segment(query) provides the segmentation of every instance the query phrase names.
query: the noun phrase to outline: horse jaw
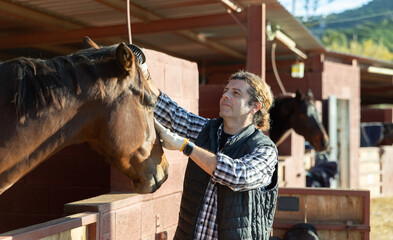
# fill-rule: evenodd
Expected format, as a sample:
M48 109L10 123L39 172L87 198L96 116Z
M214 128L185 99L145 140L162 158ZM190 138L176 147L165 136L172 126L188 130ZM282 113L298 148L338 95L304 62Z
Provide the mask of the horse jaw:
M167 180L168 176L168 167L169 165L163 151L161 144L158 137L155 140L155 141L151 150L150 155L147 159L143 160L143 164L152 165L156 165L156 168L148 168L148 172L139 172L139 180L134 180L131 182L135 192L141 194L152 193L159 189L162 184Z

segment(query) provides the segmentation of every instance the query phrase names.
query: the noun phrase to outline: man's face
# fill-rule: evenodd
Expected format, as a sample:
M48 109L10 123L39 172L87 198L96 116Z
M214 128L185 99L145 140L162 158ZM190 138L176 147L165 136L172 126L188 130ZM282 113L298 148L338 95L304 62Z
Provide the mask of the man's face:
M230 80L224 89L223 94L220 100L220 111L219 115L223 118L235 118L247 120L247 119L251 114L252 110L252 106L249 106L250 94L247 92L250 86L246 81L242 80L238 80Z

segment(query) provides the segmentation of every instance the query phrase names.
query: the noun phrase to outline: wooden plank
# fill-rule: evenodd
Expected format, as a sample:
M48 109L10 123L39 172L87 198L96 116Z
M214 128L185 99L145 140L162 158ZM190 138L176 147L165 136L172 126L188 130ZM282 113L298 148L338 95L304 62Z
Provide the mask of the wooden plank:
M88 240L88 231L86 226L83 226L76 228L59 233L43 238L39 239L42 240L66 240L73 239L84 240Z
M51 236L59 233L68 231L72 229L87 225L96 223L98 219L98 213L80 213L72 215L63 218L57 219L43 223L12 231L0 234L0 240L34 240L43 238Z

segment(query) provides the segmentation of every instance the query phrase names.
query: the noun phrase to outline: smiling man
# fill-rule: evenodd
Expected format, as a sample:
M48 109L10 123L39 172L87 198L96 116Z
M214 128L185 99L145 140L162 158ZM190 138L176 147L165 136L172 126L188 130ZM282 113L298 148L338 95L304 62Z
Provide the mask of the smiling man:
M220 102L220 118L209 120L193 114L181 108L164 93L154 90L160 95L155 109L156 127L165 148L172 150L179 150L189 157L185 175L178 225L174 239L226 239L269 239L274 215L278 189L277 180L277 172L278 156L276 147L272 141L259 130L269 130L269 109L272 104L273 96L270 88L264 80L254 74L244 71L239 71L231 76L223 92Z

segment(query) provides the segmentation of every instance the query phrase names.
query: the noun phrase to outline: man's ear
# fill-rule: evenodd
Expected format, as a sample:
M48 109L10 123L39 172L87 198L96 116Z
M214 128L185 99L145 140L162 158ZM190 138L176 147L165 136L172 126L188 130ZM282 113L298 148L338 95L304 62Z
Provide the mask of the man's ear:
M253 103L252 114L254 114L260 110L262 106L262 103L260 102L255 102Z

